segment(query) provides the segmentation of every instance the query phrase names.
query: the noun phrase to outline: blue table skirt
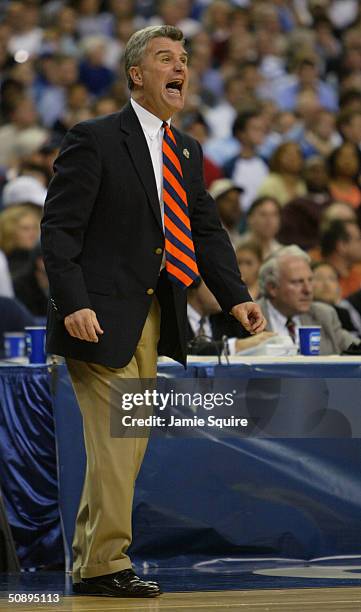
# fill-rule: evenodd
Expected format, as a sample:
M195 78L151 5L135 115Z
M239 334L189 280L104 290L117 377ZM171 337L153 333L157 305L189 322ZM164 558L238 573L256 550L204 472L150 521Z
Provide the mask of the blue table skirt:
M185 556L201 558L266 555L306 559L322 556L357 554L361 549L361 489L360 484L361 442L359 438L342 439L194 438L178 438L152 437L136 486L134 509L132 557L135 561L154 563L166 557ZM63 561L63 550L58 505L57 479L59 482L59 499L64 531L65 549L68 566L70 562L70 545L85 463L80 416L65 367L61 366L54 371L52 381L46 367L0 367L0 477L9 518L22 567L40 566ZM361 395L360 366L355 364L310 367L259 365L210 366L201 363L193 365L185 372L181 366L161 365L159 370L173 376L199 377L278 378L320 378L322 386L334 379L337 401L350 402L355 413ZM54 409L58 456L58 480L56 469L53 405Z

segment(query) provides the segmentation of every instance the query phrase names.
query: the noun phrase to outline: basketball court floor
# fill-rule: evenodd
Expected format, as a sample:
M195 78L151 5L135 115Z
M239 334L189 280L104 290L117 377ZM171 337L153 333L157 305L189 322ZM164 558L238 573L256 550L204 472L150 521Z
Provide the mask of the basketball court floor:
M118 599L103 597L73 596L71 590L71 577L59 571L47 572L24 572L20 574L0 575L0 610L20 610L24 612L81 612L160 611L198 612L236 610L255 612L324 612L361 611L361 556L318 559L308 562L287 559L257 558L232 558L202 561L198 560L190 567L185 567L180 559L166 560L156 568L148 563L135 567L138 574L150 579L157 579L164 590L164 594L154 599ZM42 604L30 602L35 594L46 595ZM10 594L14 596L14 603L10 602Z

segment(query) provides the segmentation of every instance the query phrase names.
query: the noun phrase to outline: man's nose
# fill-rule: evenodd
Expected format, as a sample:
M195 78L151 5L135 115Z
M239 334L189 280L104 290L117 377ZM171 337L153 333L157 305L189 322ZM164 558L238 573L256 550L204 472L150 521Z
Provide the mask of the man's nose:
M185 64L180 60L176 60L175 63L174 67L177 72L181 72L184 71L185 67Z

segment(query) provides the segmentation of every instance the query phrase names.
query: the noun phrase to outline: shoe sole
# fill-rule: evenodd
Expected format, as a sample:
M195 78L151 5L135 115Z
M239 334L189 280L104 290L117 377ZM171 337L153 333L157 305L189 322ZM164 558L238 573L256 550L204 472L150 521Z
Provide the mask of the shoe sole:
M94 588L94 590L91 589L91 585L78 585L73 585L73 594L85 596L90 595L92 596L122 598L154 598L159 596L163 594L160 588L153 593L141 594L115 594L111 592L105 590L100 592L98 589Z

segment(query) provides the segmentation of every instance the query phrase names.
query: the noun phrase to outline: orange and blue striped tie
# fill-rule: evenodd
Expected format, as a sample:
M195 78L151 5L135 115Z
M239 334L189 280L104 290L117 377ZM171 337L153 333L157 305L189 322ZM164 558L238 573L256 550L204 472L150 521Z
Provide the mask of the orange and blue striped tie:
M176 141L173 133L167 123L163 122L164 133L162 149L163 155L163 186L164 220L166 269L170 280L183 288L188 287L199 276L189 218L187 197L184 185L183 175L180 162L178 157Z

